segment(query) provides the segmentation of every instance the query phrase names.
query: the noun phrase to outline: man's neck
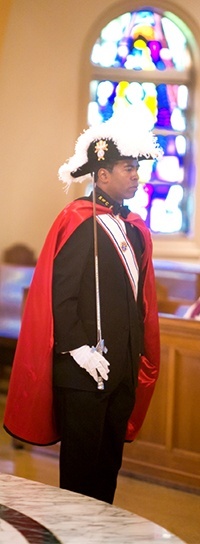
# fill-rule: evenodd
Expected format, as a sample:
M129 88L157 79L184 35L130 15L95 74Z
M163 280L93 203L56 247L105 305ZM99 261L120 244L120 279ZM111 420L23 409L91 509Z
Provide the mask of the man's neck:
M120 203L116 201L103 191L97 186L96 187L95 191L96 197L96 203L100 204L108 208L112 211L114 215L119 215L123 218L126 218L130 212L128 206L124 206L123 203Z
M123 205L123 202L120 203L115 200L101 189L100 187L96 186L95 190L96 196L96 202L105 206L108 208L112 209L118 205Z

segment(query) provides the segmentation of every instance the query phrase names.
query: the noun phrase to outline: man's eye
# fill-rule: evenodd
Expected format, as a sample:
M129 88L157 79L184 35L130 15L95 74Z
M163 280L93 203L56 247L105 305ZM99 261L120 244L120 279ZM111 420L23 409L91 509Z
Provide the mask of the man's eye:
M131 172L132 171L138 171L139 167L139 164L138 166L130 167L132 166L128 166L127 165L126 170Z

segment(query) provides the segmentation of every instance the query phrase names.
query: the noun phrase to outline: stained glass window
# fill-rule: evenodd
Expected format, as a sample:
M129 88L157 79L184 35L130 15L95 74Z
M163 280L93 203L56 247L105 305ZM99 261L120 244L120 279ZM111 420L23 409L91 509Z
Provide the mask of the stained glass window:
M173 14L168 12L160 13L150 9L125 13L112 21L103 29L92 49L91 60L93 76L90 85L90 101L88 107L88 126L109 119L117 108L122 105L126 107L141 105L151 112L153 121L152 129L164 151L163 159L157 163L150 161L142 161L139 169L140 185L135 197L128 203L130 208L140 214L153 232L162 234L179 233L191 234L192 226L194 175L192 142L193 136L193 124L191 114L191 105L193 89L192 80L192 58L187 37L187 26Z

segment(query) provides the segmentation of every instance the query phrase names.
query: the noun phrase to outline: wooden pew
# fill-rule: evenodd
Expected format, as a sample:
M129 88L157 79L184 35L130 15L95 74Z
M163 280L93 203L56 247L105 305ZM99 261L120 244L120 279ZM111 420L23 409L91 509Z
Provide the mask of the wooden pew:
M156 278L156 287L158 307L158 312L161 313L175 315L181 317L183 317L188 308L192 305L193 301L188 299L178 298L172 297L168 292L167 288L160 283L161 280Z
M188 307L200 296L200 264L194 264L155 259L153 260L156 282L158 305L158 309L160 313L168 313L183 316Z
M13 359L21 324L21 318L24 292L30 284L34 271L34 267L21 265L7 264L1 264L0 267L0 392L7 393L8 381Z
M137 477L143 478L193 491L200 493L200 377L200 321L182 319L171 316L160 315L161 355L161 365L160 374L152 400L143 426L135 442L125 445L122 465L123 471Z

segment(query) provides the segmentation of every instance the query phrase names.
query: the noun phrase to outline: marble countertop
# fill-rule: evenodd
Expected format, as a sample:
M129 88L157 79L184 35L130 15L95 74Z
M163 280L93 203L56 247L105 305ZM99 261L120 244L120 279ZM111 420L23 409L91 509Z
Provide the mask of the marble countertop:
M163 528L145 519L127 511L97 500L51 486L6 474L0 474L0 544L48 544L153 544L184 544L181 540Z

